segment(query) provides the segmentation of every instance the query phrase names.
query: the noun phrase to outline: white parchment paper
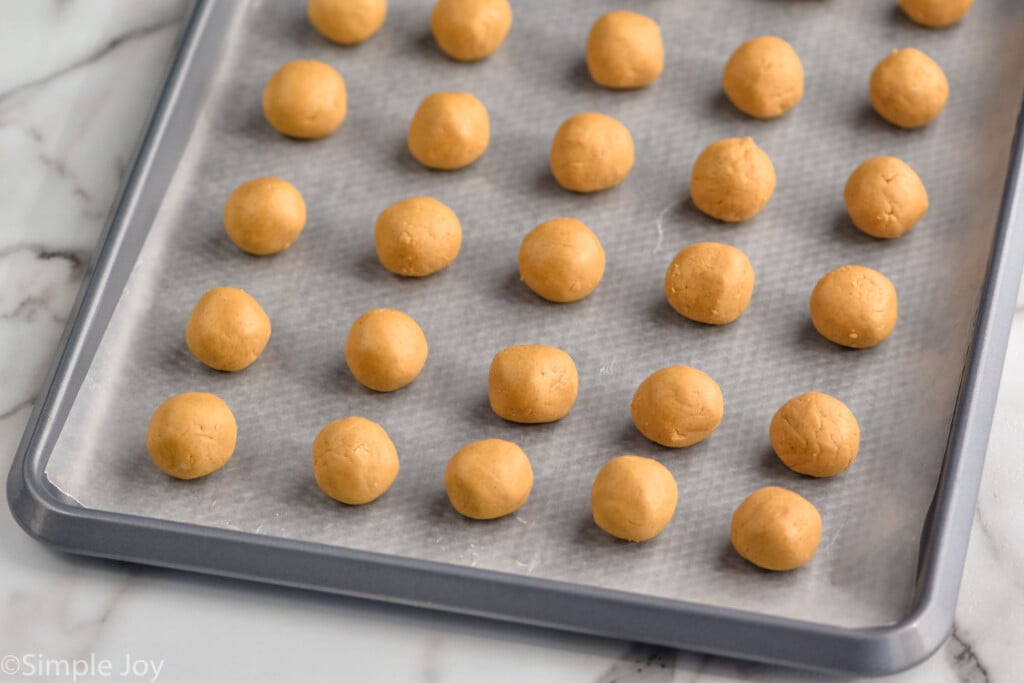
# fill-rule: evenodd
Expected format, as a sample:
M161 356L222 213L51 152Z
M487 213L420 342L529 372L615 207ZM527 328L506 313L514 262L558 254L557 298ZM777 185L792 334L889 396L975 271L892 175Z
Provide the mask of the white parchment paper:
M978 2L962 27L931 32L908 23L891 1L835 0L514 1L515 23L505 45L484 63L457 64L442 56L429 36L430 3L393 0L382 33L357 49L334 46L321 39L304 20L304 1L239 3L240 17L198 125L46 471L50 480L86 507L486 568L847 626L877 626L899 620L911 601L921 528L937 480L997 215L1024 76L1024 4L1011 0ZM225 469L201 481L175 482L155 469L145 452L145 431L151 413L166 396L189 390L215 391L229 403L239 420L238 451ZM751 491L768 483L792 488L816 503L824 519L824 541L810 566L788 574L767 574L745 563L729 548L728 529L733 508ZM547 343L568 350L579 367L581 390L574 411L560 423L533 427L505 423L488 410L486 374L493 353L513 343ZM864 431L860 457L849 471L831 480L811 480L786 471L770 451L767 425L786 399L808 390L826 391L848 403ZM671 526L653 542L630 545L605 536L590 520L588 490L602 463L625 452L657 457L680 482L680 505ZM688 322L671 311L662 294L663 273L677 249L699 240L725 241L744 249L756 267L757 285L750 309L737 323L717 329ZM399 449L402 470L392 490L372 505L350 509L320 493L311 473L310 443L322 425L353 413L383 423ZM727 403L724 421L709 441L674 452L645 441L630 424L629 402L636 385L653 370L674 363L695 365L719 381ZM806 301L819 276L847 262L869 265L890 276L900 295L900 319L892 338L874 350L846 351L823 340L810 327ZM596 231L608 252L607 276L593 296L572 306L545 304L517 281L518 242L536 223L558 216L576 216ZM720 137L752 135L774 160L780 183L764 213L735 227L717 223L696 212L686 196L691 163L705 146ZM488 523L464 521L446 503L442 474L448 458L466 442L490 436L519 442L532 459L537 481L528 503L514 516ZM372 238L375 216L394 201L417 194L433 195L456 210L464 226L464 250L448 271L423 280L398 280L376 262ZM313 143L283 139L266 125L259 110L262 84L280 64L295 58L318 58L336 66L349 84L349 118L334 136ZM261 360L239 375L211 372L192 358L184 345L185 324L193 303L208 287L241 286L258 298L273 322L273 337ZM549 141L560 122L579 111L601 111L624 121L636 139L636 167L620 188L592 196L573 195L556 186L548 170ZM403 308L421 323L431 346L426 370L413 385L389 396L366 391L345 370L342 350L348 326L373 306ZM862 159L879 153L899 156L916 168L931 194L931 210L914 232L896 242L877 241L855 231L845 214L841 194L847 176ZM754 121L735 111L720 92L720 72L729 54L743 40L767 32L791 40L807 69L804 102L778 121ZM404 147L408 121L422 97L442 89L474 92L491 111L492 144L480 162L457 173L430 172L415 164ZM666 42L666 72L651 88L634 92L604 91L589 80L583 58L588 27L603 11L631 6L659 20ZM226 240L219 215L227 194L243 180L264 175L284 176L303 192L309 208L308 227L290 251L271 258L247 257ZM934 57L950 77L951 97L943 116L922 131L897 131L870 109L866 83L873 66L892 49L915 45Z

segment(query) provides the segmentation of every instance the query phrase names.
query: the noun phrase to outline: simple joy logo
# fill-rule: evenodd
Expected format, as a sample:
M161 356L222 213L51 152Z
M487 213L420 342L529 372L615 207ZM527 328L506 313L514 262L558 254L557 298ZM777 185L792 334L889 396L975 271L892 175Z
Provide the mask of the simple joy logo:
M65 659L48 657L39 653L30 653L21 655L9 654L0 659L0 673L9 677L39 678L58 680L68 680L74 683L85 678L118 678L147 681L151 683L156 683L164 667L164 660L138 658L126 653L122 660L98 657L92 652L88 657Z

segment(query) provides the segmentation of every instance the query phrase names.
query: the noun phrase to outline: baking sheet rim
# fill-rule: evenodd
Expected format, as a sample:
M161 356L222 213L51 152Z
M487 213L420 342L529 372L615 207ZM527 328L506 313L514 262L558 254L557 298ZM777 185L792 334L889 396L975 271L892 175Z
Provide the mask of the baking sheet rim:
M1007 339L1017 282L1024 259L1020 223L1019 197L1024 183L1021 120L1018 124L1003 200L969 354L939 482L922 539L916 595L911 607L899 622L883 627L847 628L570 583L352 549L78 507L66 501L45 479L46 458L63 424L105 326L98 309L120 293L110 293L109 271L119 263L126 237L151 180L152 163L167 134L192 57L218 5L218 0L194 0L167 78L97 252L95 262L64 333L60 349L14 459L8 483L8 500L16 520L32 537L66 551L287 584L614 637L627 637L666 645L809 668L879 675L907 668L927 657L942 643L950 631ZM587 627L566 615L556 618L517 614L517 604L474 606L472 590L437 598L403 596L399 586L382 581L375 590L294 580L299 557L403 572L465 588L509 589L535 597L556 595L594 608L647 610L685 620L713 620L711 633L644 635L627 625ZM291 557L294 567L227 569L233 562L245 559L238 551L280 551ZM739 626L756 629L738 646L722 629ZM156 550L162 541L168 551L180 542L192 550L181 558L166 557ZM198 538L221 542L201 551L189 543ZM806 636L819 639L817 648ZM107 545L113 539L129 543Z

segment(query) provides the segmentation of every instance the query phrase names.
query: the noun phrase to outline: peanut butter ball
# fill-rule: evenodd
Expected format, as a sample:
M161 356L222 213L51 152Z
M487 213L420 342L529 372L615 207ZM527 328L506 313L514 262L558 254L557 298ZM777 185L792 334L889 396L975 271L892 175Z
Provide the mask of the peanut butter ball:
M565 189L576 192L587 193L608 189L622 182L631 170L634 162L634 144L631 134L625 126L614 118L598 113L581 113L568 118L558 129L553 140L550 158L552 173L559 184Z
M150 419L146 437L147 450L153 461L161 471L175 478L188 480L205 476L223 467L233 455L237 437L237 426L233 413L224 401L213 394L201 392L189 392L170 397L159 406Z
M649 540L661 533L673 517L678 501L678 487L673 475L665 466L655 460L634 455L624 455L612 459L602 467L594 481L591 493L591 505L593 518L598 527L613 536L624 540L638 542Z
M558 218L542 223L529 232L522 241L518 257L519 272L522 280L537 295L549 301L560 303L575 302L589 295L599 284L603 276L606 262L604 249L596 235L580 221L570 218Z
M794 107L802 98L804 86L804 71L798 55L789 43L775 36L760 36L744 43L730 56L723 73L723 88L730 101L740 110L750 116L762 119L778 117Z
M693 166L690 185L691 197L696 207L707 215L724 222L739 222L752 218L760 212L772 197L776 184L775 169L768 155L758 147L752 138L726 138L711 144L699 156Z
M355 45L361 43L374 35L384 23L387 13L387 0L309 0L307 7L307 16L314 28L327 39L342 45Z
M248 367L260 356L269 341L272 329L270 320L260 305L251 295L240 289L228 287L218 287L209 290L197 301L189 318L186 329L186 342L189 349L196 358L213 369L230 372L239 371Z
M907 129L917 128L926 125L938 116L946 104L949 94L949 83L942 69L927 55L913 47L894 51L877 65L870 77L870 94L873 107L880 116L896 126Z
M636 427L648 439L665 447L678 448L694 445L710 436L720 424L725 409L721 391L717 383L705 373L692 367L678 365L664 368L653 373L642 382L634 394L631 405L632 418Z
M844 403L829 395L817 392L808 392L789 400L775 414L770 425L770 440L776 454L787 467L798 473L814 477L831 477L847 469L857 456L860 440L860 428L854 415Z
M533 486L533 471L527 455L516 443L499 439L487 439L471 443L459 450L450 460L445 471L445 486L449 500L456 511L468 518L480 520L494 519L516 512L526 501Z
M445 54L458 61L469 62L484 59L496 51L506 38L512 23L512 11L508 0L439 0L434 7L431 17L431 28L437 44Z
M395 274L408 277L423 277L444 269L454 261L460 250L462 238L461 224L455 213L443 203L430 197L420 196L402 200L385 209L378 217L375 228L375 243L377 256L384 267Z
M537 345L517 345L508 347L497 353L491 363L488 380L488 394L491 407L498 416L508 421L527 424L543 423L556 421L566 416L572 408L578 393L578 374L573 359L566 352L551 346Z
M734 321L746 310L753 292L755 277L751 263L742 251L729 245L711 242L703 242L690 245L678 252L667 270L664 281L664 291L669 303L680 315L695 321L712 325L723 325Z
M397 450L385 430L378 424L364 418L352 416L329 423L319 432L312 445L312 462L315 479L321 490L333 499L349 505L361 505L374 501L389 489L399 472L399 462Z
M614 11L605 14L594 23L589 34L586 49L586 61L591 77L597 84L614 89L630 89L644 87L654 82L661 74L664 63L662 38L659 26L652 18L630 11Z
M427 340L422 330L413 318L403 312L392 309L373 309L359 317L351 327L346 341L345 356L348 368L359 382L374 391L389 392L403 388L416 379L425 364L428 354Z
M490 137L490 126L489 115L483 103L471 94L459 92L438 92L425 98L415 113L409 127L407 142L410 152L416 160L428 168L442 170L455 170L470 165L482 156L488 146Z
M730 533L733 547L745 559L761 568L774 571L788 571L804 565L812 559L820 542L822 527L821 517L814 505L795 492L779 487L770 486L759 489L746 498L736 510L732 518Z
M288 249L298 237L305 225L307 214L303 197L293 185L284 180L274 177L264 177L250 180L240 185L229 196L223 208L223 222L228 236L239 249L253 255L270 255Z
M954 25L964 18L973 4L973 0L900 0L900 5L905 14L913 21L918 24L929 28L944 28Z
M895 157L880 156L867 159L856 168L847 181L844 192L845 203L854 225L863 232L874 237L886 239L898 238L913 228L924 215L930 206L924 183L909 165Z
M858 265L847 265L836 269L825 275L815 286L810 299L810 313L813 325L822 336L837 344L852 348L868 348L878 345L890 335L897 321L898 313L897 293L891 281L878 271Z
M301 139L315 139L324 137L335 131L345 120L347 112L347 95L344 79L334 68L323 62L312 60L298 60L287 63L275 72L268 81L263 91L262 104L265 117L274 129L286 136Z

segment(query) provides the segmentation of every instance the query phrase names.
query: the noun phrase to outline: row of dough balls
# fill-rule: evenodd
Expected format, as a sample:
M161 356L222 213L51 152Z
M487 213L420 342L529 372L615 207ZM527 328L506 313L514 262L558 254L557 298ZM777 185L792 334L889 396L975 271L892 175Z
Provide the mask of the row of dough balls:
M771 158L750 138L723 138L706 147L696 159L691 170L690 195L695 206L712 217L727 222L740 222L755 217L767 204L775 190L777 179ZM455 213L432 198L419 197L397 202L379 215L375 230L378 252L383 264L398 275L426 276L447 266L454 259L461 244L461 227ZM907 233L922 219L930 206L927 191L919 176L906 162L891 156L877 156L866 159L851 173L844 187L844 201L853 224L864 233L880 239L895 239ZM251 179L232 190L222 211L227 236L242 250L253 255L270 255L287 249L298 237L306 224L307 212L302 194L291 184L277 177ZM604 184L619 176L623 169L604 163L601 169L563 160L556 152L560 149L579 151L588 135L584 129L619 123L601 114L583 113L570 118L559 130L552 149L552 169L567 183L581 188L584 183ZM409 227L415 239L398 247L395 241ZM632 159L632 143L626 130L630 154ZM615 136L601 136L606 142ZM396 263L395 257L408 262ZM614 150L609 142L606 151Z
M580 221L569 218L557 218L538 225L523 239L518 256L519 269L524 283L539 296L553 302L569 303L584 298L595 289L604 276L606 254L598 237ZM419 196L398 201L380 213L374 225L375 250L381 264L391 273L405 277L425 277L447 268L458 257L462 242L462 225L452 208L431 197ZM306 209L302 196L294 186L280 178L267 177L246 181L231 193L224 207L224 225L227 235L238 248L252 255L271 255L289 248L305 227Z
M613 89L633 89L650 85L661 75L664 65L664 50L660 27L652 18L630 11L613 11L602 16L591 26L586 45L586 61L590 75L597 84ZM785 41L771 37L763 37L746 43L734 52L726 67L723 82L728 97L738 108L752 116L766 118L780 115L797 103L803 94L803 70L797 55ZM492 55L506 39L512 23L512 10L507 0L438 0L431 13L431 29L436 42L443 52L456 61L477 61ZM309 0L306 12L311 23L323 36L336 43L354 45L365 41L378 31L386 20L387 0ZM932 28L944 28L960 22L969 10L974 0L900 0L900 5L907 16L920 25Z
M570 354L553 346L532 344L508 346L493 357L488 374L488 397L491 408L501 419L520 424L537 424L555 422L567 416L576 402L579 389L578 371ZM677 365L659 369L641 382L631 399L630 410L634 425L645 438L667 448L686 448L707 439L721 424L725 404L719 385L706 373L688 366ZM813 477L831 477L847 469L857 456L860 436L858 423L851 411L839 400L813 391L790 400L775 414L770 431L771 442L781 460L793 471ZM426 341L412 317L391 309L377 309L362 316L353 327L346 345L346 359L355 376L373 390L390 391L410 383L427 357ZM173 461L154 458L165 472L186 480L208 474L223 465L230 453L223 460L207 463L203 457L174 458L180 455L197 455L187 450L173 449L165 454ZM173 431L168 438L188 438L189 430ZM382 348L373 345L381 331L388 337ZM151 424L160 424L158 409Z
M459 61L478 61L495 52L504 41L512 25L512 10L507 0L439 0L433 9L431 17L431 28L437 44L448 56ZM662 50L660 30L655 22L632 12L611 12L604 16L592 27L587 47L588 61L599 63L602 56L615 62L644 60L660 65ZM343 45L355 45L363 42L378 32L386 20L388 0L308 0L307 15L312 25L327 39ZM945 28L960 22L971 8L974 0L899 0L899 4L909 18L920 25L931 28ZM617 54L607 55L614 48ZM612 85L608 87L630 87L621 85ZM651 23L641 22L637 17Z
M733 223L746 221L754 217L767 205L775 190L777 179L773 163L768 155L752 138L723 138L706 147L695 161L691 171L690 196L695 206L704 213L720 221ZM892 239L900 237L909 231L922 219L929 207L927 191L919 176L906 162L892 156L875 156L867 159L857 166L848 178L843 193L845 205L854 225L864 233L880 239Z
M761 36L743 43L730 57L723 72L722 84L726 96L736 107L749 116L762 119L776 118L796 106L804 95L804 73L801 60L791 45L783 39L773 36ZM877 64L870 77L869 88L871 103L878 114L893 125L909 129L921 127L935 119L945 106L949 95L949 83L941 67L925 53L914 48L896 49Z
M851 348L868 348L878 345L890 335L898 319L897 293L891 281L878 271L856 264L839 267L822 277L812 291L809 302L810 318L815 329L831 342ZM703 241L683 248L671 262L665 277L665 291L669 304L684 317L707 324L725 324L737 318L749 304L754 282L754 273L747 256L733 246ZM209 368L230 373L243 370L256 361L268 345L272 332L271 320L255 298L240 288L214 287L201 296L192 309L186 327L186 343L191 353ZM428 356L428 342L419 324L406 313L392 309L373 309L358 317L350 328L345 345L346 362L354 377L365 386L378 392L391 392L407 386L421 373ZM576 279L562 271L540 268L533 288L541 294L580 296L582 291L576 283L594 284ZM557 237L560 225L586 227L571 219L557 219L541 225L538 229L553 226ZM530 258L531 238L536 236L537 228L525 238L522 252ZM520 267L528 284L531 271Z
M746 310L753 292L755 277L751 263L742 251L730 245L712 242L700 242L685 247L673 259L665 276L664 290L669 303L680 315L695 321L712 325L723 325L735 321ZM898 299L895 287L885 275L869 267L851 264L834 269L820 279L811 292L809 306L812 324L823 337L836 344L855 349L871 348L881 343L892 333L898 318Z
M152 414L145 443L152 460L164 473L183 480L203 477L223 467L234 454L238 428L233 413L223 400L210 393L190 392L170 397ZM383 427L359 416L328 423L317 435L312 445L312 468L317 485L331 498L349 505L362 505L378 499L392 486L399 472L398 451ZM608 461L597 474L591 490L591 510L596 525L614 537L638 543L661 534L675 514L679 488L670 471L656 460L628 454ZM735 511L731 524L731 541L740 555L762 568L787 571L806 564L815 554L821 535L821 518L813 504L790 490L766 486L747 497ZM768 435L776 453L791 470L814 477L831 476L848 468L858 454L860 431L856 419L841 401L825 394L810 392L791 399L773 417ZM454 454L446 467L444 481L450 503L457 512L471 519L488 520L511 514L526 503L533 486L533 470L527 455L514 441L487 439L470 443ZM672 445L687 446L706 438L721 419L721 394L713 380L697 369L673 365L655 372L640 385L631 405L635 423L649 439L673 431ZM537 349L565 353L549 347L509 347L495 357L498 366ZM690 397L711 398L711 420L697 400L677 400L687 392ZM495 368L492 364L490 392L497 413L494 395L516 385L495 385ZM516 421L544 421L529 412ZM545 378L543 390L561 392ZM512 399L513 410L524 407Z
M586 112L568 118L555 133L550 154L551 171L559 184L570 191L586 193L610 189L624 180L634 166L634 141L628 129L619 121L602 113ZM270 78L263 91L263 110L268 121L278 131L293 138L320 138L332 133L344 120L348 109L344 79L330 66L319 61L299 60L284 65ZM427 168L453 171L476 162L484 153L490 142L490 118L486 107L477 97L465 92L437 92L424 98L414 114L407 132L407 147L414 158ZM760 118L776 117L794 106L803 94L803 70L795 51L782 39L767 35L744 43L730 60L723 77L724 91L741 110ZM923 126L938 116L948 99L949 85L941 68L925 54L913 48L894 51L875 68L870 81L871 100L879 115L904 129Z

